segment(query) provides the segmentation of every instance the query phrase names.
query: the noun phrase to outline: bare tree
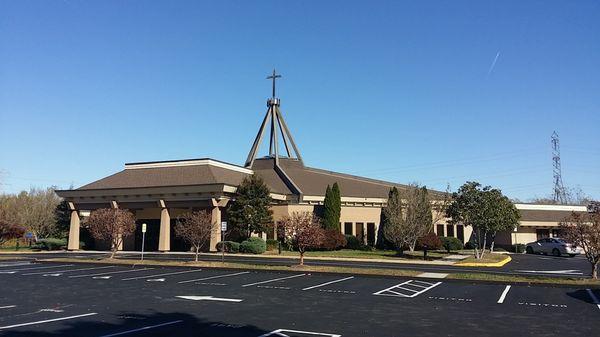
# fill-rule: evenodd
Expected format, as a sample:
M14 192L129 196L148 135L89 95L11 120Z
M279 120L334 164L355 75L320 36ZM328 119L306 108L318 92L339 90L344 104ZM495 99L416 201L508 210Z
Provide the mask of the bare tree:
M184 214L179 218L175 227L175 235L190 244L191 244L195 252L195 261L198 261L199 252L210 239L211 235L215 229L215 225L213 222L211 213L207 211L204 210L200 211L196 211Z
M414 251L418 239L424 236L430 232L435 224L445 216L445 211L449 202L449 192L439 196L431 197L426 187L416 184L412 184L401 191L394 187L390 191L387 204L383 211L385 220L383 233L386 239L394 243L400 255L404 247L408 247L411 252Z
M86 223L91 234L95 239L108 241L111 245L111 253L110 258L112 259L122 244L124 238L130 235L134 232L136 227L134 215L128 210L104 208L92 211Z
M54 192L54 188L42 189L37 189L33 188L29 191L23 191L16 195L4 195L0 196L0 209L2 209L6 218L9 222L23 226L37 237L46 237L55 234L57 226L55 212L56 206L60 203L60 199Z
M600 263L600 213L577 213L573 212L570 217L560 224L563 238L569 243L583 248L584 253L592 268L592 279L598 279L598 266Z
M300 266L304 265L304 255L307 249L320 247L324 239L324 232L321 226L320 219L311 212L294 212L291 216L287 216L280 222L284 230L284 237L289 244L297 248L300 254Z

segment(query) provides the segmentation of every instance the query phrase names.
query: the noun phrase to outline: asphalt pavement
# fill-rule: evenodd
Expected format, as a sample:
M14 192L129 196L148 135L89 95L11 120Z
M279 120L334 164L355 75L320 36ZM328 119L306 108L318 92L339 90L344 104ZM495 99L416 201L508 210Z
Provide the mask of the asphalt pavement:
M448 265L430 265L403 263L398 263L328 260L305 260L306 265L323 266L400 269L405 269L429 272L463 272L486 273L517 275L531 275L561 277L589 277L591 273L591 268L584 256L568 257L559 257L540 255L518 254L511 254L512 261L502 267L464 267ZM228 262L256 264L292 266L297 264L297 259L256 256L257 257L248 257L236 255L226 255L224 259ZM49 253L21 254L19 256L37 259L57 257L82 258L88 258L92 256L106 256L107 252L94 253L84 252L53 252ZM147 259L158 260L189 261L194 259L193 254L181 253L157 253L153 252L144 254ZM122 252L116 256L123 259L140 259L140 252ZM204 261L221 261L221 256L213 254L204 254L199 258Z
M387 336L594 336L600 334L600 291L596 289L530 286L511 284L485 284L433 279L418 279L402 277L372 277L346 274L340 275L301 272L272 272L181 267L154 267L75 263L43 263L13 260L0 262L0 336L245 336Z

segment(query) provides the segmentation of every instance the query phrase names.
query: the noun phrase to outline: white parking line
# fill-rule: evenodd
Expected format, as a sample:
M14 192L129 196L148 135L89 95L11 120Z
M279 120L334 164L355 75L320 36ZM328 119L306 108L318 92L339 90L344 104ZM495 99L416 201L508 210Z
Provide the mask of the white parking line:
M68 267L73 266L73 264L69 264L67 265L61 265L51 266L37 267L25 268L10 270L4 270L0 271L0 273L15 273L21 271L28 270L47 269L51 268Z
M0 268L7 267L14 267L27 265L31 265L34 263L28 263L30 262L25 263L21 262L22 263L14 263L2 264L1 263Z
M5 306L0 306L0 309L7 309L16 307L16 305L9 305Z
M414 290L406 288L401 286L405 285L412 286L414 281L410 280L393 286L373 293L373 295L385 296L402 297L412 298L417 296L441 284L442 282L433 283L429 283L429 287L419 291ZM401 289L407 291L412 293L410 294L406 294L392 290L394 289ZM422 283L428 283L423 281L418 281Z
M100 336L101 337L108 337L119 336L132 333L143 331L160 327L166 326L183 322L183 320L175 320L177 321L173 321L154 325L150 326L146 326L141 328L134 329L116 333Z
M591 298L600 310L600 302L596 296L591 289L586 289Z
M268 280L258 282L242 285L242 287L254 286L255 285L273 282L282 280L294 278L304 276L307 274L296 274L298 275L287 276L289 277L284 277Z
M315 332L296 330L282 329L278 329L271 332L262 335L257 337L264 337L273 336L288 337L288 335L283 333L301 334L317 336L334 337L339 337L343 336L338 334L324 333Z
M328 285L344 281L349 280L354 278L354 276L350 276L352 277L348 277L340 279L327 282L313 286L307 287L302 289L303 291L317 288Z
M193 282L200 281L208 280L213 279L225 277L235 276L245 274L251 273L247 271L244 272L240 272L234 273L229 274L219 275L208 277L197 279L187 280L178 282L178 284Z
M196 269L198 270L190 270L175 272L159 274L152 275L146 276L134 277L122 279L122 281L134 280L148 278L152 278L156 277L172 275L188 273L193 272L198 272L202 270L200 269Z
M505 298L509 291L511 287L511 285L507 285L501 295L498 301L497 302L498 304L502 304L504 302Z
M45 320L31 322L23 323L12 325L4 326L0 326L0 330L10 329L13 328L39 324L52 322L66 320L83 317L95 315L97 315L97 313L90 313L64 317Z
M69 276L69 278L73 278L88 277L105 275L122 273L135 272L149 270L155 269L153 268L141 268L143 269L138 269L119 271L103 273L89 274L79 275Z
M56 271L56 270L41 272L28 273L22 274L23 276L34 275L38 275L52 273L64 273L77 271L81 271L99 269L114 268L114 266L105 266L101 267L84 268L76 269L64 270L60 270Z

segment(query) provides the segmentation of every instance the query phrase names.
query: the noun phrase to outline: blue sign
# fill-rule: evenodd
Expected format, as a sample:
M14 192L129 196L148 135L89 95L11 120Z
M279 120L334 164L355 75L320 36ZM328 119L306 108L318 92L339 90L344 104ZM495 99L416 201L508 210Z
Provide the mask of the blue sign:
M28 232L25 234L25 238L30 239L32 239L34 237L33 233L29 232Z

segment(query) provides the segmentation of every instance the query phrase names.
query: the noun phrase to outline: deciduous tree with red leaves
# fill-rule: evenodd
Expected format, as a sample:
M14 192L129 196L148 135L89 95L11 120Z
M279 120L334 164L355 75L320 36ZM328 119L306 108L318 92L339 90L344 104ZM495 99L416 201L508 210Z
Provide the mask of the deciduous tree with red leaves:
M285 238L288 243L297 248L300 254L300 265L304 265L304 255L307 250L313 248L319 248L324 240L324 232L321 226L320 219L311 212L295 212L290 216L285 217L281 222L283 228L285 233Z

